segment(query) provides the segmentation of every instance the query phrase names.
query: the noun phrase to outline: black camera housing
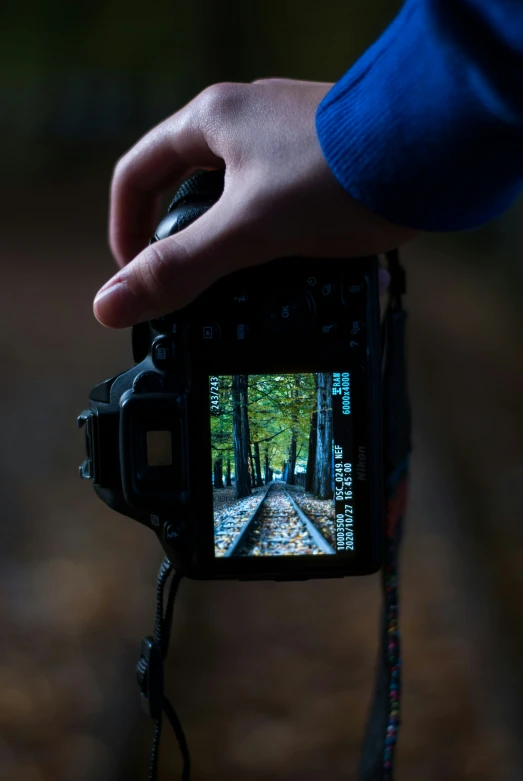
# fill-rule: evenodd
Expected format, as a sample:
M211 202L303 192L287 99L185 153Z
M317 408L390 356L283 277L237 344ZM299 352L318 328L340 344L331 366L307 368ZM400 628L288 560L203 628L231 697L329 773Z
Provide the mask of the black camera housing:
M377 258L278 258L264 265L240 270L220 279L185 308L156 320L140 323L131 331L134 367L92 388L88 408L77 419L86 430L87 458L80 468L81 476L93 480L95 491L107 505L153 529L174 567L184 576L200 579L303 579L376 573L383 561L384 513L382 431L382 362ZM210 378L228 375L294 374L302 372L351 373L351 429L347 446L353 466L351 491L355 548L331 555L215 556L211 443ZM152 241L159 240L186 227L215 203L223 188L223 172L199 174L181 187Z

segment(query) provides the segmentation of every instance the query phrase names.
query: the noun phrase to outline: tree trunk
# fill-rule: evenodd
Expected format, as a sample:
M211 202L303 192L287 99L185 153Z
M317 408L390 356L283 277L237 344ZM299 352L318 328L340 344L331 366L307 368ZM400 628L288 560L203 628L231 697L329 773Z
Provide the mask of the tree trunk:
M309 438L309 447L307 460L306 475L305 490L308 492L312 492L314 487L314 476L316 455L317 443L317 411L314 411L311 417L311 424Z
M214 462L214 479L213 484L215 489L220 488L224 488L223 477L223 463L222 458L217 458Z
M291 485L295 485L295 476L296 456L296 452L297 444L296 437L293 433L289 451L288 472L286 482Z
M249 446L249 471L251 483L252 488L256 487L255 461L253 454L253 450L251 446Z
M266 449L265 454L265 484L269 483L271 479L269 475L269 469L270 471L269 462L268 449Z
M247 458L248 449L244 447L245 436L242 424L242 401L243 399L242 386L243 375L233 375L232 384L233 418L233 428L235 471L235 486L237 499L250 495L251 491L249 478Z
M255 441L254 446L254 459L256 478L256 486L260 488L263 484L261 469L261 464L259 443Z
M288 470L287 483L291 485L296 485L295 475L297 456L297 434L298 416L296 412L293 412L292 417L292 437L289 450L289 455ZM295 375L294 380L295 386L292 392L293 397L297 400L300 394L301 382L299 375Z
M242 428L242 443L243 451L246 455L246 462L251 488L255 485L253 462L251 447L249 422L248 415L248 375L240 375L241 416Z
M229 487L232 485L231 476L231 463L230 459L231 458L227 459L226 478L226 486Z
M314 492L320 499L329 499L333 497L332 483L332 445L333 431L332 408L332 373L318 373L317 414L317 439L314 486Z

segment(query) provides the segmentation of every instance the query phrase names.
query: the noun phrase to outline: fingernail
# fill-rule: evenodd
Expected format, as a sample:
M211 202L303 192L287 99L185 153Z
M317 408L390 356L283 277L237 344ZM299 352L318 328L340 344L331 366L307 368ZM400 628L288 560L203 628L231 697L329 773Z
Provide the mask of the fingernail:
M115 289L116 288L120 287L122 283L117 282L112 284L108 286L105 286L99 290L94 300L95 305L96 304L110 294L112 294Z
M104 324L113 327L126 327L135 323L139 318L139 313L136 306L136 300L130 295L124 282L123 281L112 284L107 287L100 290L95 298L93 305L95 312L95 316Z

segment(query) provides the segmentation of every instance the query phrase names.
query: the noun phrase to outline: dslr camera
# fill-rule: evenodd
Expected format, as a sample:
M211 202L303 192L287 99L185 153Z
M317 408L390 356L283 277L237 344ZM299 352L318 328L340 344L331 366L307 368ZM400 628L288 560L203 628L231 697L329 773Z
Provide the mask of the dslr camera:
M136 325L132 330L133 367L93 387L88 406L77 420L85 428L87 456L80 468L81 477L92 480L96 493L108 506L154 530L177 573L195 579L294 580L375 573L383 564L384 518L382 431L382 369L377 256L356 259L288 257L226 275L184 308L163 317ZM150 242L161 240L185 228L214 204L224 189L223 171L200 172L182 185Z

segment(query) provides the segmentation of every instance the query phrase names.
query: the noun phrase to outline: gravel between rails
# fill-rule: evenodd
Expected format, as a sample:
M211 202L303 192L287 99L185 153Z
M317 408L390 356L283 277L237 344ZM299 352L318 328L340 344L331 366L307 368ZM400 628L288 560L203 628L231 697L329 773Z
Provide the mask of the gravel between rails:
M215 507L221 500L223 509L218 509L215 513L215 523L214 527L215 541L215 554L218 558L224 555L254 511L259 503L266 486L262 486L253 490L251 495L239 500L234 499L234 489L221 489L214 491ZM228 495L224 495L227 490Z
M336 528L335 519L334 501L330 499L325 500L319 499L308 493L298 486L285 486L298 505L319 530L325 538L334 548L336 547L335 528Z
M238 555L245 556L311 555L322 555L322 551L316 544L285 493L284 484L274 482L247 538Z

